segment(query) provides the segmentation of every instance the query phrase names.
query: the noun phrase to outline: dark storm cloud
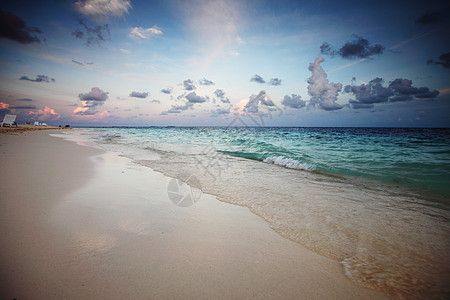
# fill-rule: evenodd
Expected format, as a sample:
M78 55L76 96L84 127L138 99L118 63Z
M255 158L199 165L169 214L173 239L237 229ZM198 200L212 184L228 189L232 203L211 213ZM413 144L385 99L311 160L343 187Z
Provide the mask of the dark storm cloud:
M385 47L379 44L371 45L369 41L360 36L354 35L354 40L346 43L338 50L333 49L331 45L326 42L324 42L320 47L321 54L333 56L338 55L346 59L357 59L368 58L374 55L380 55L385 51Z
M373 108L375 103L398 102L410 101L416 99L432 99L439 95L439 92L435 90L431 90L427 87L422 87L418 88L412 86L412 81L408 79L398 78L391 81L387 87L383 86L383 78L375 78L367 84L362 84L358 86L352 85L354 86L348 85L344 88L344 92L351 93L355 96L355 99L351 99L349 102L353 108L357 109L362 108Z
M4 38L12 40L18 42L22 44L38 43L42 42L40 38L35 35L43 33L36 27L27 27L25 23L22 19L15 15L9 12L4 11L0 8L0 38Z
M80 24L82 28L78 28L73 31L72 34L75 38L85 40L85 44L88 46L96 45L99 46L105 41L109 40L110 35L109 24L102 25L98 25L93 27L88 26L83 20L79 20L79 24Z
M439 95L439 92L435 90L431 90L427 87L423 87L417 88L412 86L412 81L407 79L398 78L394 80L389 84L389 88L391 88L394 92L394 96L389 99L391 102L408 101L413 100L415 97L419 99L427 99L434 98Z
M204 78L200 80L199 79L199 84L202 85L214 85L216 84L212 81L205 78Z
M383 78L375 78L367 84L362 84L358 86L352 85L354 86L348 85L344 87L344 92L351 93L355 96L356 100L350 100L350 102L354 108L366 108L373 107L373 103L380 103L387 102L390 97L394 95L392 89L383 86Z
M51 80L51 82L55 82L55 79L53 78L51 78L45 75L36 75L38 76L34 79L30 78L26 76L22 76L18 79L22 80L34 82L44 82L49 83Z
M260 83L265 83L265 80L260 76L256 74L250 79L250 81Z
M183 80L183 85L185 90L190 91L196 89L196 87L193 81L194 80L188 79L184 81Z
M427 62L428 64L443 65L441 66L447 69L450 69L450 52L446 53L445 53L439 56L439 60L437 60L429 59Z
M269 81L269 85L272 85L277 86L281 85L281 82L282 80L278 78L273 78Z
M135 91L131 92L129 96L131 97L140 98L145 98L147 97L149 93L147 92L138 92Z
M441 15L440 13L436 12L428 12L423 15L415 20L415 23L424 26L436 23L440 21Z
M214 95L219 99L220 99L222 103L230 103L230 100L226 97L225 96L225 92L221 89L216 89L216 91L214 91Z

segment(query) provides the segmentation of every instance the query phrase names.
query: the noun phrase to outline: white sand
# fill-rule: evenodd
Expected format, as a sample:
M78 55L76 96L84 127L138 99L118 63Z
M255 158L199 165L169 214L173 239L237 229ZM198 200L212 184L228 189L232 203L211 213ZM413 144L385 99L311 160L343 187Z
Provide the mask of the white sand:
M280 298L327 299L385 299L383 294L354 286L345 276L341 264L318 255L278 235L263 221L245 208L220 202L215 197L203 194L198 203L186 208L176 206L168 199L167 186L171 179L116 155L48 136L49 132L32 132L17 136L0 136L1 167L0 240L2 247L0 258L0 299L86 298L120 299L128 298Z

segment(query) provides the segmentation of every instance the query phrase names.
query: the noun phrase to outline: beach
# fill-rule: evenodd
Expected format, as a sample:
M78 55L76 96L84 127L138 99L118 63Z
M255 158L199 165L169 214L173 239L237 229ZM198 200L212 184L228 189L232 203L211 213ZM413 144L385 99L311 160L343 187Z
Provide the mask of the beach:
M383 293L356 286L345 275L343 267L338 261L323 257L278 234L261 218L250 212L248 208L221 202L204 192L196 204L185 208L173 204L168 195L168 185L172 179L117 154L81 145L48 135L53 131L26 132L18 136L1 136L2 171L0 177L2 199L1 204L1 299L44 298L181 298L244 298L381 299L387 297Z

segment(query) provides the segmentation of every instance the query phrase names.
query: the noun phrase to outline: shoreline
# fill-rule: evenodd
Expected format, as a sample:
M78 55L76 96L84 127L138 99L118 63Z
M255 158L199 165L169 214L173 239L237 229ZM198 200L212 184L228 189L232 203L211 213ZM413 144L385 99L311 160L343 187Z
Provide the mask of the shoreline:
M219 201L216 197L204 194L198 203L188 208L177 207L168 199L167 186L171 178L114 153L101 151L48 135L56 132L32 132L17 136L0 136L5 171L0 178L4 198L1 209L3 250L1 258L2 274L2 295L6 298L69 297L74 298L99 297L120 298L132 296L137 298L152 297L176 298L182 296L190 298L231 297L255 297L274 298L279 297L380 299L387 296L379 292L355 286L345 275L340 263L317 254L277 234L266 222L243 207Z

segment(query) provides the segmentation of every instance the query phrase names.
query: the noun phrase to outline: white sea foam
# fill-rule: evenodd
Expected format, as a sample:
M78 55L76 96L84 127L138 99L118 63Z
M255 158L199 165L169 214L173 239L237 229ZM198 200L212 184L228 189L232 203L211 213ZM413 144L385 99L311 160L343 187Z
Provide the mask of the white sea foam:
M281 156L270 156L263 160L263 161L267 163L271 163L288 168L301 170L312 171L316 169L315 166L311 166L305 163L302 163L296 160L289 158L288 158Z

